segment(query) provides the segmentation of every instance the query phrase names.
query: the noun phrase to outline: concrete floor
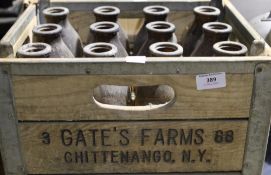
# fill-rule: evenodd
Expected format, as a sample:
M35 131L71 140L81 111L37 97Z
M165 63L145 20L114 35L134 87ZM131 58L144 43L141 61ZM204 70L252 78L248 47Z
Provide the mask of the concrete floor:
M252 19L252 18L265 13L268 12L270 12L271 8L271 0L231 0L231 1L237 8L246 19L248 20Z

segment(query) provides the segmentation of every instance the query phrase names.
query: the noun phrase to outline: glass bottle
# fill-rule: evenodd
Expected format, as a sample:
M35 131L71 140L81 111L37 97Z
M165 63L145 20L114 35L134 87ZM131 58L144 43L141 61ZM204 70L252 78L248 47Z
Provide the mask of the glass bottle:
M137 55L138 52L141 47L144 43L147 38L148 33L146 27L147 24L151 22L158 21L166 21L168 15L170 11L168 7L158 5L154 5L152 6L148 6L143 9L144 17L145 15L144 23L137 34L134 42L133 53L135 55Z
M16 55L17 58L48 58L52 56L52 50L51 46L45 43L29 43L20 47L17 52Z
M139 56L144 56L148 55L149 47L152 44L158 42L170 42L177 43L177 40L175 34L174 35L175 29L175 25L171 23L162 21L156 21L154 22L148 23L146 26L148 33L148 37L147 39L139 50L137 54Z
M50 24L42 24L35 27L34 26L33 33L33 42L41 42L49 44L52 48L52 53L53 51L54 55L59 55L60 58L73 58L74 56L62 39L61 35L62 29L62 28L60 25L56 24L52 24L48 23Z
M118 16L120 13L120 9L114 6L100 6L96 8L93 11L96 21L97 22L106 21L113 22L117 23L118 21ZM127 51L129 51L129 47L128 38L126 34L120 26L119 31L119 37L122 44Z
M90 34L88 39L88 43L103 42L110 43L116 46L118 50L117 54L115 55L118 57L124 57L128 56L128 55L117 34L118 34L119 30L119 25L116 23L105 21L101 22L97 22L90 25Z
M196 45L196 47L194 51L192 52L191 56L212 56L213 54L213 45L216 43L220 41L224 41L228 40L228 38L231 32L232 32L232 28L229 24L218 22L208 22L210 23L205 23L203 26L203 35L202 37Z
M214 55L215 56L246 56L248 50L246 46L238 42L228 41L220 41L222 42L218 42L213 45Z
M44 15L47 23L51 23L58 24L62 26L62 31L61 36L63 40L68 47L71 51L75 57L81 57L83 54L82 42L81 42L79 34L76 31L70 23L68 19L69 11L69 9L64 7L52 7L45 9L43 12Z
M159 42L152 44L149 48L149 56L154 57L181 57L183 53L183 48L179 44L170 42Z
M116 57L117 51L117 47L112 44L108 43L100 42L96 42L98 43L93 43L88 45L84 47L84 56L87 57Z
M194 15L195 17L191 27L189 29L182 43L184 50L184 56L190 56L192 52L195 48L195 46L197 42L200 38L203 32L202 27L203 24L209 22L215 22L220 14L220 10L218 8L210 6L199 6L194 8Z

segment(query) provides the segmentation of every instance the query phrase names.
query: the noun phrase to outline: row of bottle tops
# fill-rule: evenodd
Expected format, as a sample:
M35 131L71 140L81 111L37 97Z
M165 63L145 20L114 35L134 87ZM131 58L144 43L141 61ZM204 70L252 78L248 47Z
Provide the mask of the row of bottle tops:
M66 53L61 54L60 52L54 50L49 44L36 42L38 43L32 43L26 44L20 47L16 55L17 58L74 58L72 54ZM183 47L176 43L170 42L157 42L150 45L147 56L152 57L183 57ZM92 43L84 47L83 52L83 57L96 58L101 57L99 58L112 57L118 57L118 52L118 50L116 46L110 43L96 42L97 43ZM210 56L246 56L247 52L247 48L242 44L238 42L230 41L223 41L213 44L212 53ZM120 57L127 57L125 56L119 56ZM67 55L69 56L62 56Z
M178 36L175 35L175 25L167 21L167 17L170 11L166 6L148 6L143 9L145 18L143 26L139 31L133 43L134 47L131 50L126 34L117 22L120 11L117 7L111 6L100 6L93 10L97 22L90 25L90 31L87 41L88 45L84 48L79 35L70 23L68 19L69 9L62 7L51 7L44 10L43 13L47 23L36 26L33 30L33 43L26 44L18 50L17 57L61 57L71 58L75 57L125 57L129 55L146 56L211 56L215 55L228 56L241 56L246 55L247 49L243 44L237 42L227 41L232 31L232 27L228 24L217 21L221 11L218 8L210 6L201 6L193 8L195 17L192 25L189 29L183 41L178 41Z

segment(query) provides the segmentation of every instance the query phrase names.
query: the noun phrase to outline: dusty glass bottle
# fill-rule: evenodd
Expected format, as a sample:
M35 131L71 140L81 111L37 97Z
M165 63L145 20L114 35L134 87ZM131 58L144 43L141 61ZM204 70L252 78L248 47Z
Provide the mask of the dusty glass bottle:
M146 26L148 32L148 36L147 39L139 50L137 54L139 56L144 56L148 55L149 47L152 44L158 42L170 42L177 43L177 40L175 34L174 35L175 29L175 25L171 23L162 21L156 21L154 22L148 23Z
M229 41L220 41L222 42L218 42L213 45L214 55L215 56L246 56L248 50L246 46L241 43L237 42Z
M117 23L118 21L118 16L120 13L120 9L114 6L100 6L96 8L93 11L96 21L97 22L106 21L113 22ZM129 48L128 38L126 34L121 27L120 25L119 28L119 37L121 42L124 47L127 51L131 50Z
M112 44L108 43L100 42L96 42L98 43L93 43L88 45L84 47L84 56L87 57L116 57L117 51L117 47Z
M196 45L197 45L195 49L192 53L191 56L212 56L213 54L213 45L218 42L221 41L227 41L230 34L232 31L232 27L228 24L220 22L208 22L210 23L205 23L203 26L203 33L202 37Z
M199 6L194 8L194 15L195 17L191 27L189 29L182 43L184 50L184 56L190 56L190 55L195 48L195 46L197 42L201 36L203 31L202 29L202 25L205 23L209 22L213 22L217 20L218 16L220 15L220 11L218 8L210 6Z
M81 57L83 54L82 42L81 41L79 35L70 23L68 19L69 11L69 9L64 7L52 7L45 9L43 12L44 15L47 23L53 23L58 24L62 26L62 31L61 36L63 40L68 47L71 51L75 57Z
M142 45L146 41L148 33L146 27L147 24L151 22L158 21L166 21L168 15L170 11L168 7L158 5L154 5L152 6L148 6L143 9L143 12L145 17L144 22L137 35L136 36L134 43L133 52L134 55L138 55L137 54Z
M117 54L115 55L118 57L124 57L128 56L128 54L126 50L122 44L118 36L119 29L119 25L117 23L105 21L103 22L97 22L90 25L90 33L87 44L88 43L103 42L110 43L116 46L118 50Z
M34 26L33 33L33 42L41 42L49 44L52 48L52 52L55 54L59 55L60 58L73 58L74 56L62 39L61 35L62 29L62 27L61 26L57 24L53 24L49 23L50 24L42 24L35 27Z
M147 54L151 57L181 57L183 54L183 48L179 44L170 42L158 42L151 45L150 44L149 50L149 54Z
M52 50L51 46L45 43L29 43L20 47L17 52L16 55L17 58L48 58L52 56Z

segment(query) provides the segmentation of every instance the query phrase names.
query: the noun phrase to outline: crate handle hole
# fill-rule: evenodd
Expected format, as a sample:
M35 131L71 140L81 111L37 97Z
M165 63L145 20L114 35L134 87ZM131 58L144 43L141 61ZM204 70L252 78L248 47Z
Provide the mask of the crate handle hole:
M96 105L102 108L109 109L127 111L143 111L154 110L170 106L175 102L175 93L173 88L167 85L163 85L141 86L129 86L107 85L100 85L95 88L93 92L93 96L92 98Z

